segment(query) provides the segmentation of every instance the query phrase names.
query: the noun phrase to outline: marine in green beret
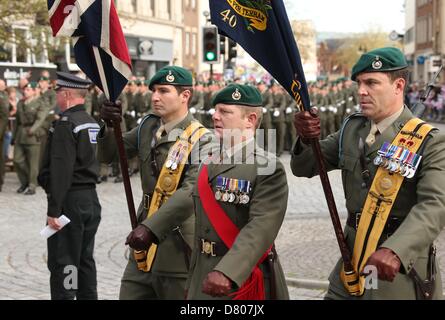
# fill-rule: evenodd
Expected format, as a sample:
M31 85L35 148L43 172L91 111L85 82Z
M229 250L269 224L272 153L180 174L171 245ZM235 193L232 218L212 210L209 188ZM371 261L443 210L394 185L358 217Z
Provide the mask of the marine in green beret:
M435 257L434 243L445 226L445 136L439 130L416 118L404 104L404 91L409 78L408 65L402 52L396 48L380 48L363 54L352 69L352 79L357 82L361 113L350 116L343 124L341 130L320 141L321 149L326 160L327 171L341 169L348 216L344 231L347 246L352 254L355 274L367 273L366 280L362 274L356 283L361 284L357 295L350 294L342 279L343 264L340 258L329 277L330 285L325 299L377 300L386 299L396 300L431 299L441 299L443 294L439 265ZM294 147L291 165L294 176L310 178L319 174L318 167L311 147L305 142L319 136L319 121L307 112L301 112L295 116L295 124L299 138ZM413 167L413 158L419 159L418 163Z
M191 73L187 70L181 67L175 66L166 66L160 70L154 75L150 81L149 86L150 90L153 90L153 86L156 84L162 84L182 86L188 86L193 87L193 79Z
M194 239L194 218L192 190L195 183L199 165L198 156L207 157L214 140L212 134L193 118L189 110L190 103L193 93L191 73L184 68L169 66L158 71L148 84L152 92L152 113L145 116L136 127L123 135L126 154L129 158L136 157L140 163L140 170L142 194L137 212L138 226L127 236L127 243L131 248L128 262L122 278L119 298L125 300L142 300L161 299L182 300L185 296L185 285L190 263L190 254ZM101 111L101 118L107 121L121 121L121 111L118 104L108 103L103 104ZM146 257L138 258L138 262L146 262L146 266L138 265L134 250L147 252L153 243L158 246L153 260L147 263ZM183 138L184 131L194 134L193 139L199 139L193 146L192 151L193 157L184 152L188 151L187 145L177 144L192 138ZM103 127L99 135L99 149L113 135L108 128ZM100 162L111 163L114 154L110 151L104 150L100 154ZM180 164L182 159L188 163L183 168ZM191 131L188 127L200 129ZM151 262L151 267L146 267Z
M198 181L194 187L193 196L196 219L192 261L187 284L188 290L187 299L218 300L231 300L290 299L283 271L273 244L281 227L287 207L288 189L284 167L278 159L257 146L255 142L255 133L261 122L262 114L262 98L260 93L254 86L231 84L217 93L212 101L215 111L213 118L216 135L221 140L221 148L210 163L200 166ZM226 230L234 230L228 234Z

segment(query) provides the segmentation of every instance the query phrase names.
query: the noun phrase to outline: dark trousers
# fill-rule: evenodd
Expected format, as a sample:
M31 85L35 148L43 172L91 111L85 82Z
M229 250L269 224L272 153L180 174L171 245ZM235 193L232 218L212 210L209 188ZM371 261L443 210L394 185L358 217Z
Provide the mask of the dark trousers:
M95 236L101 219L101 207L99 203L95 189L69 191L63 205L62 213L72 221L61 230L49 238L47 243L48 247L48 268L51 273L50 279L51 299L56 300L70 300L76 298L79 300L90 300L97 299L97 283L95 262L93 256Z

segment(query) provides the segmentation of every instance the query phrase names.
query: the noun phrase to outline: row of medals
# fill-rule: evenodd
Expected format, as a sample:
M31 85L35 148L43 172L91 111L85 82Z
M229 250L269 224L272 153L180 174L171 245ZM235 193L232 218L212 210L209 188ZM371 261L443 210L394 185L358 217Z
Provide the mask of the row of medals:
M374 160L374 164L384 168L395 174L399 174L404 177L409 178L413 178L416 172L422 158L423 157L401 146L398 146L385 142L380 149L377 156Z
M177 170L178 166L181 162L184 157L186 150L187 147L181 144L174 150L174 151L170 153L167 160L165 164L166 168L172 171L173 171Z
M226 178L219 176L217 178L217 190L215 193L215 200L219 201L237 204L248 204L250 200L248 193L250 192L250 181L236 179Z

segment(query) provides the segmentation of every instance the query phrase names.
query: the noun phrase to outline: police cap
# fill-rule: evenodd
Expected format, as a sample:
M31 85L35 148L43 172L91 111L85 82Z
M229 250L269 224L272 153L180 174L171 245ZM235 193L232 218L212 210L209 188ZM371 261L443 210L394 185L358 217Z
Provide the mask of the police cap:
M57 72L56 90L62 88L83 89L87 89L91 86L92 82L88 80L86 80L66 72Z

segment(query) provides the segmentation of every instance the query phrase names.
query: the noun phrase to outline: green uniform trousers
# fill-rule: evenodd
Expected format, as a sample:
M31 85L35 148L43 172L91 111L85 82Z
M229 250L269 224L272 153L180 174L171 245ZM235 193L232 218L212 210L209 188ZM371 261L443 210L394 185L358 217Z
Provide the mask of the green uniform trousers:
M14 149L14 167L17 173L21 186L29 186L30 189L35 189L37 185L37 179L39 168L40 148L40 144L17 144L16 142Z
M137 270L137 265L134 259L133 250L130 249L129 260L121 281L121 285L119 299L122 300L185 300L186 274L182 275L176 274L173 276L168 276L164 274L159 274L151 272L145 272Z

